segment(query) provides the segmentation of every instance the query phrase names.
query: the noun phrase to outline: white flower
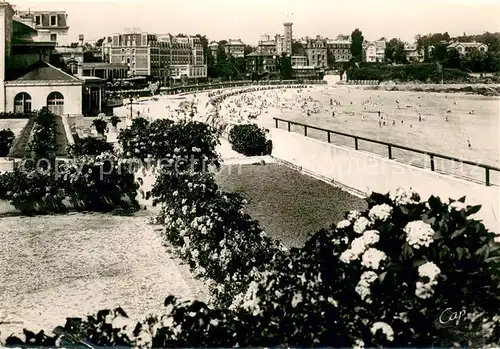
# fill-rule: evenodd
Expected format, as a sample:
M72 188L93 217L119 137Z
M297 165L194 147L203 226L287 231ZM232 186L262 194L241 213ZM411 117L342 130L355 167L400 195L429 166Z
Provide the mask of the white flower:
M302 302L303 299L302 294L300 291L297 293L295 293L292 299L291 304L294 309L298 304Z
M355 288L355 290L360 296L362 300L366 300L369 303L371 303L371 299L369 297L371 294L370 288L370 284L378 278L377 274L375 272L371 271L366 271L361 275L360 280Z
M420 220L421 221L413 221L408 223L403 230L406 234L406 240L412 248L418 249L423 246L428 247L433 241L433 237L435 233L430 225Z
M178 194L178 191L175 191L171 194L175 197L178 196L179 192Z
M348 220L346 219L344 220L343 220L339 222L338 223L336 227L337 229L341 229L349 227L351 224L352 223Z
M457 211L461 211L466 209L467 205L464 203L457 201L453 201L455 202L450 203L448 207L448 210L451 211L453 209Z
M355 342L354 346L353 344L353 349L364 349L364 345L365 345L363 341L364 340L358 339L356 339Z
M435 280L440 273L441 272L440 268L434 263L432 262L428 262L418 267L418 273L420 277L428 277L431 281Z
M415 293L416 296L423 299L427 299L431 297L434 293L433 289L431 288L432 286L431 284L418 281L416 284L416 288Z
M381 204L383 205L377 205L373 207L370 210L368 215L370 219L375 220L385 221L391 216L393 208L390 206L386 204Z
M391 326L384 322L376 322L372 325L371 330L372 334L375 335L380 329L385 336L388 341L393 341L394 339L394 332Z
M187 214L188 210L188 206L184 205L182 208L182 212L185 216Z
M381 262L387 258L386 254L382 251L378 250L374 248L369 248L363 255L361 264L367 268L371 268L377 270L379 267Z
M193 258L197 258L199 255L199 251L195 249L191 251L191 254Z
M263 231L259 233L259 235L261 238L265 238L267 235L265 231Z
M363 217L359 217L354 223L353 227L354 231L358 234L362 234L366 229L367 227L371 225L371 223L367 218Z
M351 261L357 259L358 255L356 255L351 249L347 249L349 250L346 250L340 255L339 260L344 263L349 264L350 262Z
M410 187L400 187L395 190L390 192L390 197L393 202L397 205L401 205L418 204L419 200L418 194Z
M371 245L375 244L379 241L380 237L379 236L379 232L376 230L368 230L364 232L362 238L364 242L364 244L368 246Z
M366 247L363 237L359 237L355 239L354 239L351 244L351 250L356 256L357 257L361 255L366 249Z
M357 219L361 216L361 214L360 212L356 210L353 210L349 212L347 216L347 219L351 221L355 221Z

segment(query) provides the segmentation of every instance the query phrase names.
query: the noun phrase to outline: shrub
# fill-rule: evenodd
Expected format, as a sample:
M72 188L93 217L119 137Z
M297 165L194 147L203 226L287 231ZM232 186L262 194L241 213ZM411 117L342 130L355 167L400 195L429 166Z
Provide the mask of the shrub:
M82 156L70 159L66 162L60 163L56 167L42 168L32 160L25 160L18 165L13 172L0 173L0 199L9 201L17 209L22 213L27 215L67 212L70 207L80 210L104 212L116 209L137 210L139 206L136 200L138 186L128 164L111 154L103 154L96 156Z
M1 112L0 115L0 119L28 119L36 116L36 112L17 113L13 112Z
M95 127L98 134L104 135L107 130L107 121L102 118L98 118L100 119L94 119L93 122L94 127Z
M118 123L122 122L121 121L121 118L117 116L113 115L110 119L110 121L113 127L116 127Z
M2 129L4 130L0 130L0 157L4 157L8 156L10 149L11 145L12 145L15 138L15 136L13 132L9 129Z
M37 114L27 145L27 151L31 153L35 158L44 159L54 159L57 148L56 116L48 108L44 107Z
M68 149L68 153L73 157L83 155L97 155L108 152L109 153L114 153L114 148L112 144L101 139L98 139L94 137L86 137L84 138L79 138L75 139L75 144L71 145Z
M235 125L231 130L229 134L229 141L232 145L232 149L247 156L270 155L269 149L269 145L266 144L266 135L265 131L255 124L245 124L243 125Z

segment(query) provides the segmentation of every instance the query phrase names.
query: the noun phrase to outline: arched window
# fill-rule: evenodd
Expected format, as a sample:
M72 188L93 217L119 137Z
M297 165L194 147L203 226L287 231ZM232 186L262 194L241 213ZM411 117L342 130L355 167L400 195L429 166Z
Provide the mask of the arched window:
M62 94L58 92L52 92L48 95L47 100L47 106L49 110L53 113L57 115L63 115L64 109L64 98Z
M14 103L14 112L19 113L26 113L31 112L31 101L32 103L31 97L28 93L24 92L21 92L15 96Z

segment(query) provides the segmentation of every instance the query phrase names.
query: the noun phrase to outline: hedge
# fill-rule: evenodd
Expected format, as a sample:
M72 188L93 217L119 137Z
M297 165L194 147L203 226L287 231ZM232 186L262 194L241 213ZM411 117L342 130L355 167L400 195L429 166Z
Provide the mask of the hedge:
M266 140L266 131L255 124L244 124L242 125L236 125L232 127L229 133L229 141L232 145L232 149L239 153L243 154L247 156L270 155L272 150L272 145L271 140Z
M25 339L10 337L7 344L53 345L57 338L75 339L102 346L119 345L166 347L306 346L357 347L418 347L491 344L500 341L500 293L500 235L487 231L483 224L471 218L481 207L465 205L465 198L444 202L434 196L425 201L410 188L402 188L387 194L374 193L367 199L369 208L363 212L351 211L337 224L314 233L304 247L287 250L278 242L268 238L257 222L243 212L245 201L242 197L219 190L210 172L203 171L203 161L218 162L215 151L216 139L209 126L190 122L175 124L138 122L120 138L131 153L142 159L149 158L153 162L169 160L158 166L159 176L150 194L161 209L157 219L164 227L163 236L189 264L194 273L210 282L211 304L199 302L180 302L172 296L165 298L165 315L150 317L138 323L128 319L123 309L103 310L91 317L68 319L64 327L58 327L50 337L43 333L25 332ZM162 140L149 132L160 125L161 134L171 136ZM146 143L150 136L163 146L152 148ZM462 314L458 323L453 315ZM197 131L204 144L195 136Z
M460 70L443 68L441 74L438 70L435 64L429 63L422 63L418 64L410 64L399 66L392 66L388 65L382 66L367 66L358 68L354 67L347 70L347 78L350 80L373 80L386 81L391 80L408 81L432 82L437 83L441 82L441 77L446 82L465 82L469 80L468 74Z

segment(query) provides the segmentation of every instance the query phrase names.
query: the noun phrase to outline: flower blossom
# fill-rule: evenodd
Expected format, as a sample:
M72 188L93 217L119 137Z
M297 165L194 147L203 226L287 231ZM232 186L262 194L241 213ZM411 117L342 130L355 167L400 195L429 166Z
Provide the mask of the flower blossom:
M374 248L369 248L363 255L361 264L367 268L370 268L376 270L380 267L381 262L387 259L387 258L386 254L382 251L378 250Z
M434 293L433 286L437 285L437 278L441 271L439 267L435 263L431 262L428 262L418 267L418 271L419 277L429 279L422 281L417 281L415 293L417 297L424 299L430 298Z
M452 210L460 211L465 210L467 206L466 204L459 201L455 201L451 203L450 203L448 207L448 209L451 213Z
M390 197L393 202L397 205L401 205L418 204L420 200L419 196L416 192L415 193L411 187L400 187L395 190L390 192Z
M362 234L366 229L368 227L372 224L371 223L367 218L363 217L359 217L354 223L353 227L354 231L358 234Z
M372 325L371 330L371 332L374 336L380 329L388 341L393 341L394 339L394 332L391 326L384 322L376 322Z
M357 220L361 215L361 213L360 212L356 210L353 210L348 213L347 218L348 220L353 221Z
M348 220L346 219L341 221L336 225L337 230L338 229L341 229L349 227L351 224L352 223Z
M412 248L418 249L423 246L428 247L433 241L433 237L435 233L430 225L420 220L421 221L413 221L408 223L403 230L406 234L406 240Z
M386 204L381 204L383 205L377 205L371 208L368 214L369 218L372 220L379 220L383 222L384 222L391 216L393 209L392 207Z
M361 275L360 280L355 288L356 293L360 294L361 299L366 301L367 303L371 303L370 295L371 295L370 287L371 283L377 279L378 277L376 273L372 271L366 271Z
M379 232L376 230L368 230L364 232L362 237L364 244L368 246L371 245L376 244L379 240L380 239Z

